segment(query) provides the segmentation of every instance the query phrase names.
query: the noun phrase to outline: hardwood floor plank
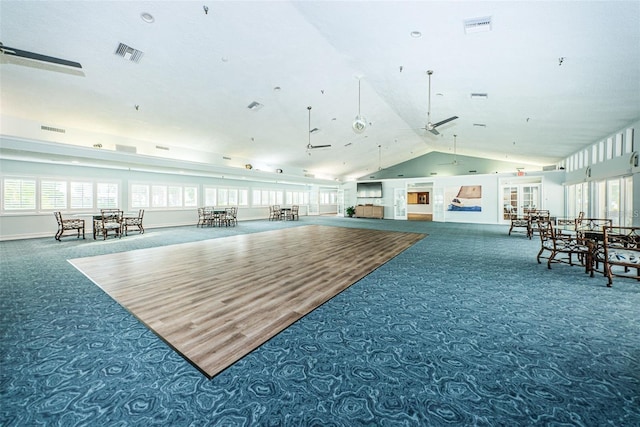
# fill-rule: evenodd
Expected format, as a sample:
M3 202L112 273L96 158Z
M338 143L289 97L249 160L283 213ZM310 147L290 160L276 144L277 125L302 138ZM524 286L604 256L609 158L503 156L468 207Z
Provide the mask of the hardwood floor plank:
M174 348L210 378L218 373L292 324L425 236L421 234L311 225L140 250L68 260L73 265Z

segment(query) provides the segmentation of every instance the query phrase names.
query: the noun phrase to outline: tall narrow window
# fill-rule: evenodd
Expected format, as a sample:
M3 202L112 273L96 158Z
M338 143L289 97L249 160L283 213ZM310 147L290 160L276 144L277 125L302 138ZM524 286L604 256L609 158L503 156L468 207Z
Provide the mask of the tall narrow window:
M152 207L167 207L167 186L154 185L151 189L151 193Z
M169 186L167 195L168 203L168 207L182 207L182 187L174 186Z
M196 207L198 202L198 194L197 187L195 186L186 186L188 187L184 187L184 207Z
M150 190L148 185L140 184L131 184L131 207L136 209L147 208L149 207L150 194Z
M216 188L208 187L207 186L204 190L205 194L204 195L204 205L207 206L216 206L217 204L217 193Z
M90 182L70 182L70 205L71 209L93 209L93 184Z

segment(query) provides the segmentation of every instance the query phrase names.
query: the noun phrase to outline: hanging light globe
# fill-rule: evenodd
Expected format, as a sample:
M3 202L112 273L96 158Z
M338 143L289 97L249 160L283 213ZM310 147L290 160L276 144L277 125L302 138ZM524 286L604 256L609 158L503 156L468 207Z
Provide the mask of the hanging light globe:
M359 134L364 132L367 126L367 119L360 115L357 115L352 125L352 128L355 133Z

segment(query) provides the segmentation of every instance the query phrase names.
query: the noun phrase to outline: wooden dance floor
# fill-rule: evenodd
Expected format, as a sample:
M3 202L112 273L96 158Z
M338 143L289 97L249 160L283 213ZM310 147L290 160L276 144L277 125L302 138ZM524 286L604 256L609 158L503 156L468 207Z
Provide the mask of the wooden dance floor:
M310 225L263 232L70 260L73 265L147 326L209 378L213 377L302 317L424 237L424 234Z

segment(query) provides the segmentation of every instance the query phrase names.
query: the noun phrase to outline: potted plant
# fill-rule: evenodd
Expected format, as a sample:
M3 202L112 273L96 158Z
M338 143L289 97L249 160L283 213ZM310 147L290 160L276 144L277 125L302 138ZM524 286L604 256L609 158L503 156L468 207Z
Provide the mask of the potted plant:
M346 208L346 213L348 217L353 217L355 214L355 208L352 206Z

